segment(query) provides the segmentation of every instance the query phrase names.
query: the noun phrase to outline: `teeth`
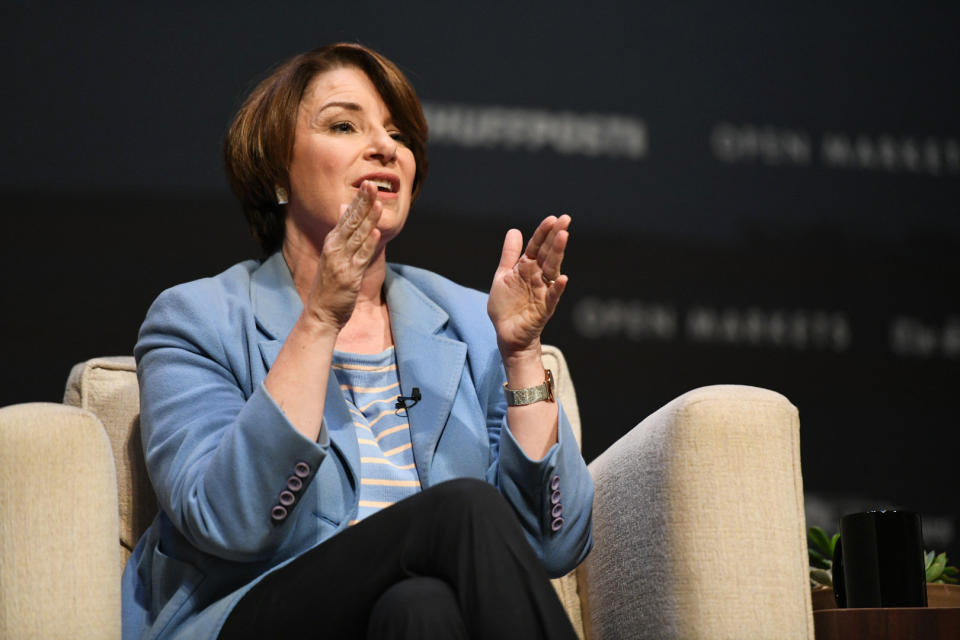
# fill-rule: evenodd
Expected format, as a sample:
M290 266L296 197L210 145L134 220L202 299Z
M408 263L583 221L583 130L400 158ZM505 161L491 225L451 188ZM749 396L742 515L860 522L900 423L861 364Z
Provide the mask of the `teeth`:
M377 179L370 179L369 181L378 187L379 190L384 191L392 192L393 188L392 184L389 180Z

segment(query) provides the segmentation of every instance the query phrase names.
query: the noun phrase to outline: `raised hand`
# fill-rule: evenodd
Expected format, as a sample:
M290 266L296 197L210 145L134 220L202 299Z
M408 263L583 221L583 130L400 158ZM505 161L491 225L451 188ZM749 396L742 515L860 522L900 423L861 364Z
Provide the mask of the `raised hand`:
M568 282L567 276L560 273L569 234L570 216L564 215L559 217L549 216L542 221L531 238L524 252L522 248L522 233L512 228L506 235L500 260L493 281L488 302L488 314L495 328L502 357L507 365L509 359L525 355L540 356L540 334L553 313Z
M357 195L349 205L341 205L341 214L336 225L326 236L314 279L305 307L319 322L338 331L347 323L353 312L364 274L379 246L380 234L377 225L383 210L382 204L377 198L377 187L367 180L360 185Z

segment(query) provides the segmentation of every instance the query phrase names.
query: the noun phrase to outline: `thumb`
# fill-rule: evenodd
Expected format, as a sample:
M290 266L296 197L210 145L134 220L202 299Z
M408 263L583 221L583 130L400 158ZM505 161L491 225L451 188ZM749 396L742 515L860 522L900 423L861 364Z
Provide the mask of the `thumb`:
M516 229L510 229L506 234L500 259L498 270L502 269L509 270L513 268L521 256L523 239L520 231Z

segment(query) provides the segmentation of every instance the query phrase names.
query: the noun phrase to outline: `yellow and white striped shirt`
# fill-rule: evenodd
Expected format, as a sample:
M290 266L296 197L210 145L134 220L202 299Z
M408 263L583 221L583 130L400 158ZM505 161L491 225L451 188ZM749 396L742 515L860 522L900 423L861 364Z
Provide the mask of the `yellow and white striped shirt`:
M361 458L361 484L358 516L352 524L421 490L418 473L415 464L409 427L405 411L396 409L395 404L401 393L394 347L378 354L361 354L335 351L332 367L343 392L353 419Z

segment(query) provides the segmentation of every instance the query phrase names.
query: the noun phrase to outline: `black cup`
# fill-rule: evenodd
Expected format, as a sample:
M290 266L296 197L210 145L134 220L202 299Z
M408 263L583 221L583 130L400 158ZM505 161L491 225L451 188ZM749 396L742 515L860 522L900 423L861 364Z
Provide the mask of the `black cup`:
M841 536L835 548L833 568L835 598L840 608L906 607L926 607L927 603L921 520L919 514L905 511L882 510L847 515L841 518Z

